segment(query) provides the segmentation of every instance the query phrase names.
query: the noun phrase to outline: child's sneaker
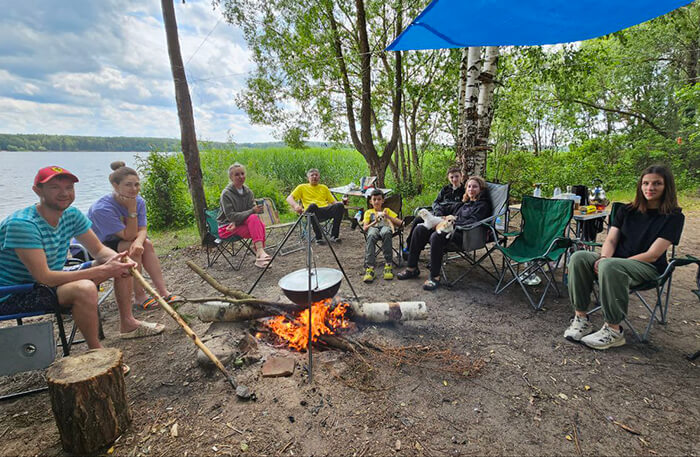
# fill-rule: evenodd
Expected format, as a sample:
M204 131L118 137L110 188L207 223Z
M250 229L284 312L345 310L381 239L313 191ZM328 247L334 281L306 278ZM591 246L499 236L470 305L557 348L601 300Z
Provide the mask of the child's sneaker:
M619 332L609 327L606 322L600 330L592 334L586 336L581 339L581 342L587 346L594 349L603 350L613 347L617 347L626 344L626 340L621 326Z
M369 283L373 282L375 278L375 274L374 269L373 267L367 267L366 270L363 280L365 283Z
M570 326L565 330L564 335L566 339L571 341L578 342L584 337L588 335L594 331L594 328L588 317L580 317L577 315L575 315L571 322Z
M392 270L392 266L388 264L385 264L384 268L383 279L386 280L392 280L394 277Z

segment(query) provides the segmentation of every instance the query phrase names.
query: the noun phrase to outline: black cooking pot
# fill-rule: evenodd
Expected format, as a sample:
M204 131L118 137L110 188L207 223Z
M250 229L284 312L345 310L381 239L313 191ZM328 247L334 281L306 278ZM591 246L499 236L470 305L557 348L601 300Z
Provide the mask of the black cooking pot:
M331 298L337 293L341 284L343 276L340 270L329 268L315 268L311 270L311 288L312 292L311 297L312 302L316 302L324 299ZM309 281L307 269L300 269L286 275L280 279L278 284L288 298L297 305L304 306L308 306L308 288Z

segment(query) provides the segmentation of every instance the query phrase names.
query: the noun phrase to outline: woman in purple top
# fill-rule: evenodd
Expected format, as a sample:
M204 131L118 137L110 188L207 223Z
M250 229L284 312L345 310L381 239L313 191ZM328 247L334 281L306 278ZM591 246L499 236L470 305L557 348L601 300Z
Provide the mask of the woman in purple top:
M102 197L89 208L88 215L93 224L93 230L102 243L118 252L128 251L129 257L138 263L140 269L145 268L159 293L167 302L174 302L180 298L169 292L165 284L159 260L156 254L152 243L147 237L147 222L145 200L139 195L140 187L140 178L134 169L125 166L125 162L117 161L109 165L113 171L108 178L113 187L113 192ZM135 302L144 309L158 304L155 299L147 296L144 290L138 282L134 281L133 290Z

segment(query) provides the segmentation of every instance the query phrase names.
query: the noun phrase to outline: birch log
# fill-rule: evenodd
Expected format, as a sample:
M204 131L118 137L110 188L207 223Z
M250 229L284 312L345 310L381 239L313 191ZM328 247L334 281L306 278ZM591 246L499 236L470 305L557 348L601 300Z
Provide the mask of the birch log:
M233 322L246 321L274 315L280 313L273 310L266 310L255 306L247 305L238 305L222 301L207 301L198 305L198 318L203 322Z
M356 304L350 304L354 314L354 319L364 320L369 322L382 323L415 320L422 320L427 319L427 308L425 302L419 301L412 301L410 302L379 302Z

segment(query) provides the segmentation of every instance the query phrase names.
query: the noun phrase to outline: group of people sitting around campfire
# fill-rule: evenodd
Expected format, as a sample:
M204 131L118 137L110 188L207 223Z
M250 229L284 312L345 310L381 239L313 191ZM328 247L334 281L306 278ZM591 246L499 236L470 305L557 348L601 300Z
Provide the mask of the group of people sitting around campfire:
M0 287L29 283L36 284L32 291L16 293L0 298L0 314L5 315L34 311L51 311L57 307L69 309L89 348L102 347L98 338L97 285L112 277L119 313L121 338L144 337L163 333L164 325L137 320L132 313L132 305L147 309L155 303L131 277L130 269L143 267L149 274L159 294L171 303L180 299L167 288L152 242L147 238L146 204L140 194L140 181L137 172L122 162L114 162L109 180L113 190L93 204L86 216L74 206L76 176L64 168L53 166L40 169L34 180L33 190L39 198L39 203L15 212L0 222ZM568 288L575 315L564 334L566 338L599 350L626 344L621 323L627 311L629 288L660 275L666 266L666 251L671 244L679 241L684 219L677 202L674 179L669 169L663 166L652 166L643 171L638 180L635 199L615 215L600 253L592 251L576 251L570 259ZM492 213L486 182L478 175L464 180L460 169L452 168L447 173L448 183L439 193L432 206L432 212L422 213L427 218L440 218L436 225L418 217L412 221L408 238L408 267L395 276L400 280L420 277L418 262L421 251L430 242L430 273L423 285L424 290L433 290L440 286L440 272L445 246L452 240L459 242L460 233L453 228L482 220ZM258 215L263 212L262 204L245 184L246 168L236 162L228 170L230 184L221 192L218 233L221 239L236 235L253 240L256 267L265 268L272 258L265 250L266 228ZM325 243L320 222L332 220L329 241L340 244L340 226L345 213L345 205L335 200L327 186L320 184L320 170L310 169L307 174L308 182L297 186L286 199L296 213L314 212L313 229L317 243ZM398 214L384 207L384 194L378 188L369 195L370 208L364 212L363 229L366 233L364 282L375 280L376 242L381 243L384 260L383 279L392 280L392 231L404 225ZM62 270L73 237L95 258L90 268L71 271ZM594 280L600 283L600 297L606 323L596 333L587 315ZM450 224L453 230L440 230Z

